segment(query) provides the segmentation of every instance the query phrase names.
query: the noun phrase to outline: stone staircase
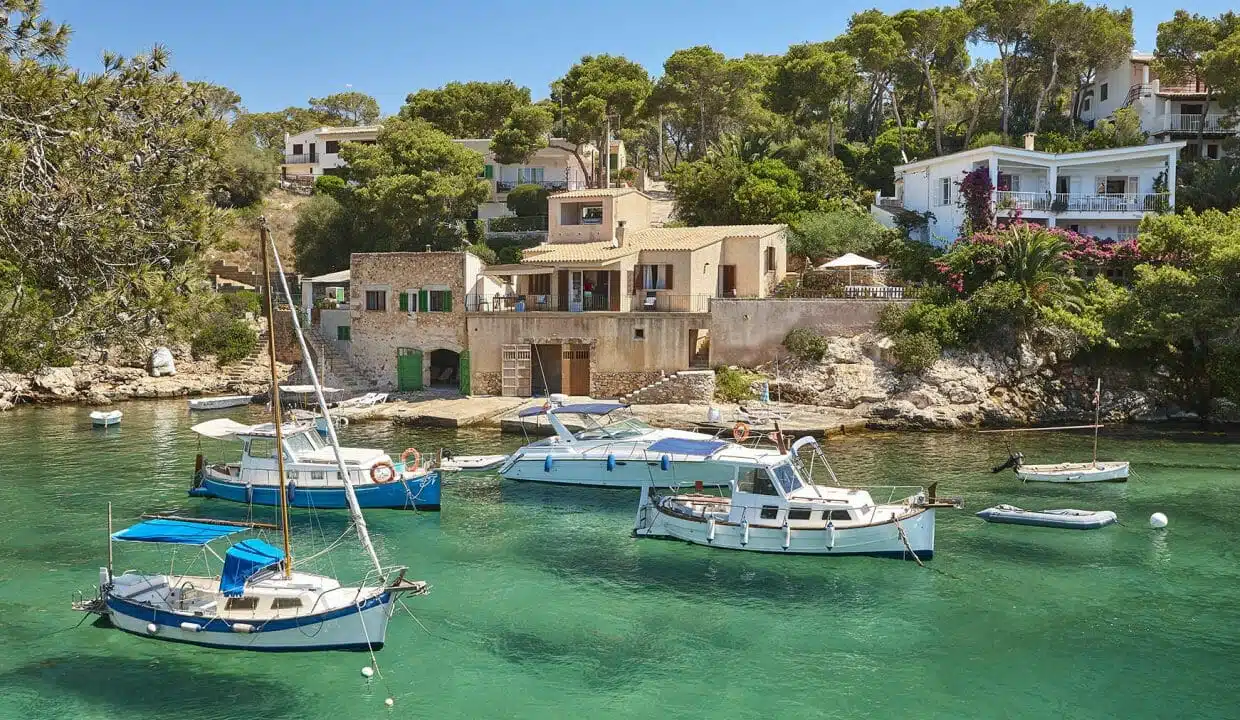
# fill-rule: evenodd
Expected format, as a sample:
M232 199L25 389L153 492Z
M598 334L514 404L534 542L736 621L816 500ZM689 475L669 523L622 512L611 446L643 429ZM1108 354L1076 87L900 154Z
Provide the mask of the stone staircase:
M674 194L667 189L666 182L651 182L644 192L651 198L650 209L650 222L652 227L663 227L669 220L673 219L674 211Z
M668 403L705 404L709 403L713 397L715 388L715 373L711 370L683 370L667 374L658 380L637 389L621 397L620 401L627 404L664 404Z
M379 387L379 383L355 365L348 353L338 347L335 343L324 338L317 327L305 328L307 344L314 355L315 366L324 385L341 389L350 397L372 391ZM299 380L308 383L309 379L308 373L303 367L298 372Z

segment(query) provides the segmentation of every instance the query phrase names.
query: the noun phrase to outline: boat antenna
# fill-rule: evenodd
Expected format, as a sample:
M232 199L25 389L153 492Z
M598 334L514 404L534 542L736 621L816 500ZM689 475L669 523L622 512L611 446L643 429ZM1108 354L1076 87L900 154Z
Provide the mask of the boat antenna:
M309 349L304 336L296 307L290 305L290 313L295 335L301 349L304 365L310 377L318 403L326 424L328 436L342 481L351 519L358 533L359 540L371 561L381 581L383 580L383 569L373 545L353 485L349 479L350 475L343 459L334 423L330 415L321 384ZM275 241L268 241L276 267L278 277L286 295L291 298L286 277ZM268 231L265 219L260 219L263 238L268 238Z
M1093 466L1097 467L1098 462L1097 455L1099 426L1100 420L1100 400L1101 380L1100 376L1097 380L1095 393L1093 399L1095 414L1093 452Z
M282 411L279 392L279 381L276 357L273 288L269 269L267 248L269 232L265 218L260 218L260 238L263 274L265 279L268 346L268 356L271 380L271 398L274 420L276 453L280 504L280 521L285 559L283 566L284 579L291 578L293 559L291 550L282 429Z

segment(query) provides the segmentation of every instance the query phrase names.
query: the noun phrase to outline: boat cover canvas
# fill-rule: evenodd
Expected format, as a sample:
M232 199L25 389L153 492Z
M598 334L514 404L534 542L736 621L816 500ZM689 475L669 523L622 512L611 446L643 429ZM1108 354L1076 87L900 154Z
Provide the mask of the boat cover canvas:
M549 413L559 414L605 415L628 406L619 403L595 402L597 403L582 403L553 407L549 409L544 406L526 408L518 412L518 417L527 417Z
M247 527L202 523L181 520L161 519L151 519L114 533L111 539L121 541L195 545L204 545L212 541L232 534L249 530Z
M659 440L647 447L648 452L707 457L728 445L727 441L715 440L705 440L673 437Z
M226 553L220 584L221 592L228 597L238 597L243 594L245 585L250 577L267 568L276 565L284 560L283 551L259 539L248 539L231 546Z
M194 425L190 429L195 433L215 439L234 440L244 437L274 437L274 423L267 423L255 425L246 425L227 418L218 418ZM283 434L287 436L308 431L314 428L313 423L284 423Z

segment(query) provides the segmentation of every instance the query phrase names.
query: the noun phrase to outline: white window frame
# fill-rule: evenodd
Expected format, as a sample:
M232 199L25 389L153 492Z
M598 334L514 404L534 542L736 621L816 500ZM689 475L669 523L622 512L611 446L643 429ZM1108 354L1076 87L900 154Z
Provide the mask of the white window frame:
M362 294L362 308L364 312L388 312L390 309L390 299L391 290L389 286L364 286ZM369 308L368 295L370 292L383 293L384 307L380 309L373 310Z
M939 186L936 198L938 206L946 206L951 204L952 192L952 182L950 177L943 177L939 179Z

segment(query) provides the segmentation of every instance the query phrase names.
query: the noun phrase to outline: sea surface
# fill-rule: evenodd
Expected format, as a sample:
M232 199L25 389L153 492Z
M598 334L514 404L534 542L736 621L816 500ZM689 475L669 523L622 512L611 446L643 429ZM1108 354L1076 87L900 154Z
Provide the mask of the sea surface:
M251 653L205 649L137 637L86 622L69 608L75 591L91 593L105 562L108 502L118 529L148 510L241 519L245 506L185 496L199 442L188 427L206 416L260 420L257 408L190 417L183 401L127 403L121 428L92 430L84 408L22 408L0 416L0 719L249 719L494 718L1240 718L1240 445L1235 437L1192 431L1120 430L1103 434L1101 458L1131 460L1135 477L1128 483L1091 486L1021 485L1011 472L988 472L1006 457L1008 436L972 434L865 434L832 439L825 445L845 485L939 483L940 494L964 496L966 510L939 512L936 557L924 567L898 560L761 555L630 538L638 492L514 484L490 474L447 478L442 513L372 511L366 516L384 562L406 564L433 589L395 617L378 658L382 677L362 678L367 653ZM407 446L481 453L514 449L521 439L491 431L431 431L356 424L343 431L344 444L385 448L395 456ZM971 513L999 502L1037 508L1114 509L1123 524L1087 533L985 524ZM1091 438L1069 432L1012 437L1031 462L1089 459ZM344 512L295 513L295 546L302 557L336 539L347 526ZM116 570L201 567L201 554L116 544ZM356 579L366 567L356 543L345 542L317 567ZM238 447L204 439L208 458L231 460ZM1170 517L1167 530L1151 530L1147 519L1156 510Z

